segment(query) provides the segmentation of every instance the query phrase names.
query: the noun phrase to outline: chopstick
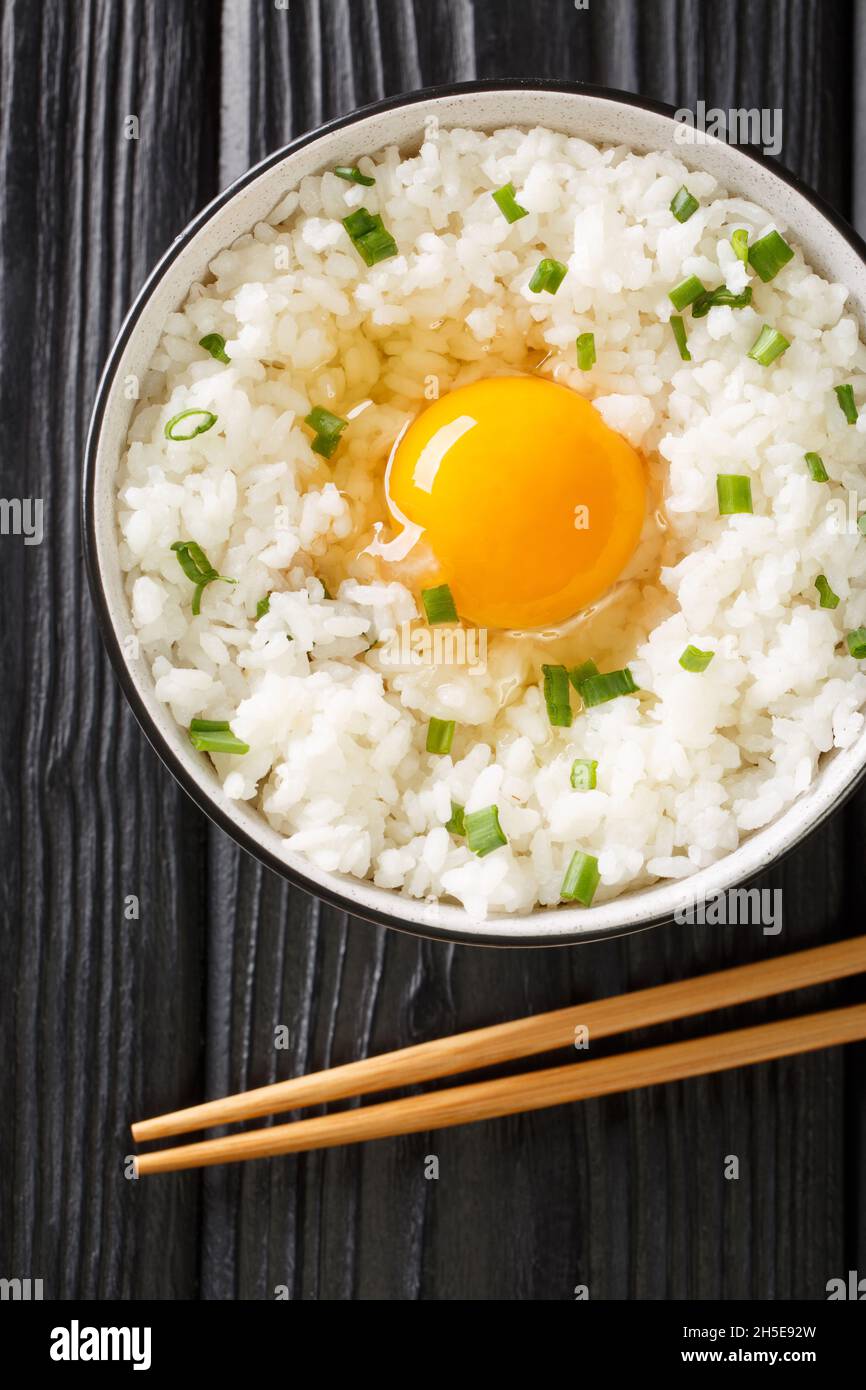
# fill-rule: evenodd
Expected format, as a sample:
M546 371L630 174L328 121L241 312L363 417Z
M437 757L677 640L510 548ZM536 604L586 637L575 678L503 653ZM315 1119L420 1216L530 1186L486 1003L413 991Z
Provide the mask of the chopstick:
M731 1006L866 971L866 935L851 939L594 1002L576 1005L431 1041L179 1110L132 1124L133 1139L140 1142L426 1081L574 1045L575 1027L587 1027L591 1040Z
M482 1082L153 1152L135 1158L135 1176L285 1154L436 1129L537 1110L565 1103L731 1069L866 1038L866 1003L592 1061L585 1061L522 1075Z

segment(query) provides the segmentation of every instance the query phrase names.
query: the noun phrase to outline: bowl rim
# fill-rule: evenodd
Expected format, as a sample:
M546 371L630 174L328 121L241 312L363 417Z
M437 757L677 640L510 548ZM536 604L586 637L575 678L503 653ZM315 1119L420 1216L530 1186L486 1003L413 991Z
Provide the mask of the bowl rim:
M99 379L85 443L81 491L81 526L86 573L101 636L116 676L139 727L165 767L207 818L257 861L311 895L355 917L420 938L477 946L515 948L569 946L624 937L672 922L671 913L663 912L614 926L577 928L546 939L535 933L508 927L504 916L502 931L485 930L484 934L428 922L416 922L367 904L361 904L307 875L273 853L244 828L225 814L203 785L187 771L157 725L130 672L119 642L99 566L95 498L97 463L102 427L118 366L152 294L174 261L212 217L263 173L317 140L373 116L445 98L478 93L541 92L590 97L634 107L674 120L679 109L670 104L604 85L549 79L509 79L489 78L429 86L387 97L326 121L265 156L224 188L196 214L163 252L136 294L120 325ZM804 198L837 231L866 266L866 241L823 197L774 158L753 147L739 144L736 152L757 163ZM853 794L866 775L865 762L830 804L760 865L728 886L740 885L784 859Z

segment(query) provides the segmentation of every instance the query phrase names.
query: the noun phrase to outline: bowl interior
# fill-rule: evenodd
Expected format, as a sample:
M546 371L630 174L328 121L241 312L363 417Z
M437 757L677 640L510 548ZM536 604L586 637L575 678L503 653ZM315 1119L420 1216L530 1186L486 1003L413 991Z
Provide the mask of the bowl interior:
M121 330L99 391L88 448L85 527L94 592L110 654L138 719L159 754L201 807L253 854L313 892L367 918L426 934L482 944L555 945L627 932L670 920L678 907L700 896L711 896L753 876L812 829L853 786L866 762L866 732L851 748L828 755L810 789L778 820L745 840L735 852L684 881L663 883L589 909L562 907L474 922L458 904L419 902L369 883L318 870L300 855L285 852L281 836L249 805L226 798L205 755L196 754L164 705L156 699L149 668L134 652L133 631L118 558L114 505L116 478L134 403L124 390L129 376L142 376L157 346L165 317L184 302L191 284L206 277L208 264L217 252L268 215L302 177L393 144L408 152L420 145L426 122L434 116L444 126L466 125L482 129L542 125L595 142L624 143L639 151L672 150L689 166L707 169L727 188L759 204L792 233L817 271L848 286L850 310L866 324L866 268L856 239L827 209L752 155L712 139L700 144L680 143L685 130L663 110L630 99L563 87L496 86L403 97L335 123L262 162L212 203L175 242L147 282Z

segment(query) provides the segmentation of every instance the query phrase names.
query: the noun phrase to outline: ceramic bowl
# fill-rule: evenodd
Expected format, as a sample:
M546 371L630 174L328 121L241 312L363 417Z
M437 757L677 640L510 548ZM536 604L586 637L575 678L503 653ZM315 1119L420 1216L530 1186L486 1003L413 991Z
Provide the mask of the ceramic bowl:
M152 678L144 660L127 658L124 642L133 632L119 561L114 506L116 478L133 406L123 387L129 375L142 376L156 347L165 317L183 303L192 283L204 278L213 255L261 221L302 178L393 144L411 153L421 143L426 119L434 115L446 127L544 126L595 142L624 143L639 151L674 150L688 166L709 170L725 188L759 204L786 226L818 272L849 287L851 307L863 326L866 313L866 249L852 230L820 199L782 169L749 150L709 139L702 143L680 143L683 128L669 108L619 92L560 83L479 82L422 91L369 106L300 137L246 173L204 209L170 247L142 289L118 335L98 391L87 447L84 487L84 531L90 582L106 645L128 700L148 739L178 781L212 819L261 862L312 893L366 919L425 936L478 944L537 946L579 943L670 922L684 902L721 893L766 869L831 813L854 787L866 767L866 731L852 747L828 755L811 787L781 817L743 842L736 851L684 881L663 882L588 909L566 906L474 921L459 904L421 902L369 883L317 869L302 856L285 852L281 837L252 806L225 797L208 759L192 749L185 733L155 696Z

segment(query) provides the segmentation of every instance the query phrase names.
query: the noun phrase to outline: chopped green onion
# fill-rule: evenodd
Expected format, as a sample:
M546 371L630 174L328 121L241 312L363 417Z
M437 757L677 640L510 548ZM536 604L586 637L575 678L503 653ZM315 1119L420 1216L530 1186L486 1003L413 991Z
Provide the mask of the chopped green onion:
M529 290L534 293L546 292L552 295L556 293L567 272L567 268L563 263L551 258L544 258L539 263L535 270L529 283Z
M684 223L692 216L699 206L698 200L693 197L686 187L682 186L675 195L670 204L670 211L679 222Z
M397 244L392 235L386 230L379 217L377 227L355 241L355 245L367 265L371 266L388 259L392 258L398 254Z
M579 691L582 683L590 677L598 675L598 669L596 663L590 659L572 668L569 672L569 678L573 686Z
M750 478L743 475L732 475L718 474L716 480L719 515L728 515L752 513L753 509Z
M758 337L749 352L747 356L763 366L768 366L786 351L791 343L776 329L764 324Z
M561 886L560 895L563 899L580 902L585 907L590 907L600 880L597 858L581 851L575 851L569 864Z
M217 572L207 558L200 546L193 542L178 541L172 544L171 549L177 554L179 563L183 571L192 582L197 583L208 576L217 577Z
M426 742L426 751L435 754L448 754L451 748L456 725L454 720L443 720L431 717L428 726Z
M468 848L479 857L483 857L508 843L500 825L497 806L493 805L471 813L464 813L463 819Z
M332 171L336 176L346 181L365 186L371 186L375 184L375 178L365 175L359 170L357 166L338 166Z
M692 312L694 318L701 318L706 316L712 307L725 305L734 308L744 308L751 304L752 296L752 290L749 285L741 292L736 294L729 290L724 284L711 291L705 291L693 304Z
M687 343L686 331L682 317L677 315L671 315L670 323L680 356L683 361L691 361L691 354L688 348Z
M305 423L318 433L327 434L339 434L347 425L347 421L320 406L315 406L305 418Z
M311 446L313 451L326 458L331 457L339 444L341 432L347 428L348 421L319 406L315 406L303 421L316 433Z
M311 447L314 452L325 458L331 458L339 444L339 435L335 433L331 435L321 434L316 434L311 443Z
M818 592L820 601L819 605L821 608L834 609L840 604L840 597L834 593L825 575L821 574L815 579L815 586Z
M825 466L820 455L814 452L809 452L805 454L805 459L812 480L818 482L827 482L829 479Z
M217 422L218 416L209 411L198 408L191 408L181 412L170 419L166 425L164 431L165 437L176 442L188 441L196 436L207 432ZM180 434L174 432L176 425L181 421L191 417L198 417L200 423L188 433Z
M255 617L257 621L267 614L268 614L270 606L270 594L268 594L260 599L257 604Z
M171 548L177 555L179 563L184 573L195 586L192 604L192 612L194 616L200 614L201 594L207 585L217 580L233 584L237 583L236 579L220 575L207 558L200 546L194 542L179 541L172 544Z
M449 819L445 824L445 828L449 833L460 836L465 836L464 809L461 805L451 800L451 815Z
M220 333L212 333L206 335L199 341L199 345L207 351L214 359L227 364L231 361L230 357L225 353L225 339Z
M748 261L764 283L771 281L783 266L793 258L794 252L777 231L773 230L753 243L748 250Z
M243 742L233 734L228 721L216 721L193 719L189 727L190 741L197 751L230 754L246 754L249 750L249 745Z
M850 653L855 659L860 660L866 658L866 628L861 627L847 634L846 639L847 645Z
M597 360L594 334L590 332L579 335L576 340L578 368L584 372L590 370Z
M578 759L572 765L570 779L572 788L579 791L585 791L595 789L597 785L597 770L598 764L596 760Z
M679 659L679 663L684 670L693 673L703 672L709 665L715 655L714 651L702 651L689 643Z
M737 229L732 234L730 239L733 250L738 259L747 264L749 258L748 243L748 231L745 229Z
M546 665L542 665L544 697L550 724L559 727L570 727L572 720L572 713L570 703L568 673L564 665Z
M635 693L639 690L628 667L623 669L589 677L580 684L579 691L584 706L588 708L602 704L620 696Z
M344 227L352 240L367 234L377 228L377 217L369 212L366 208L361 207L342 219Z
M858 419L858 409L854 400L853 387L848 383L834 388L839 405L844 414L849 425L855 424Z
M528 215L528 210L523 207L516 201L514 185L510 182L493 192L492 197L508 223L513 223Z
M421 591L421 596L428 623L434 625L458 621L458 615L450 588L446 583L439 586Z
M866 537L866 512L858 516L857 525L858 530L862 536Z
M697 276L692 275L669 292L669 299L677 310L681 311L697 300L705 292L705 287Z
M396 242L384 226L381 216L370 214L366 208L360 208L341 220L355 247L367 265L371 266L381 261L395 256L398 252Z

